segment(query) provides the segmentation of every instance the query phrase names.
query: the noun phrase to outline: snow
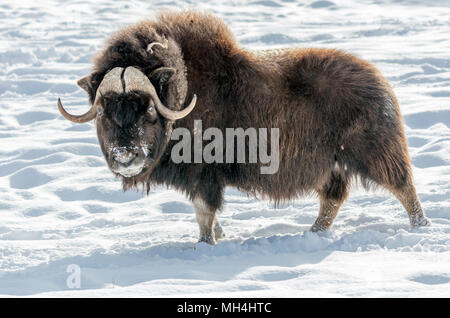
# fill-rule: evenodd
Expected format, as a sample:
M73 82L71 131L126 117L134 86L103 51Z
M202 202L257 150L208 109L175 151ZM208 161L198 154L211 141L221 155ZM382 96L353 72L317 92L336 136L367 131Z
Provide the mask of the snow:
M3 2L0 6L0 295L61 297L148 297L284 297L336 296L341 297L450 297L450 74L450 3L445 0L429 2L424 0L322 1L189 1L47 1ZM432 226L416 229L410 229L407 215L399 202L386 192L366 192L355 187L340 212L331 231L317 234L308 231L318 214L318 200L312 197L300 198L275 209L269 201L252 199L233 189L227 189L225 210L219 216L227 237L214 247L197 242L198 230L192 205L185 197L173 190L162 188L153 189L148 198L141 192L122 192L120 181L109 172L100 151L92 123L75 125L58 114L56 102L60 96L71 113L83 113L87 106L87 96L76 85L76 80L89 73L91 58L113 31L155 14L161 8L193 8L213 11L226 21L242 45L252 49L272 49L292 46L338 48L355 54L374 63L392 83L401 104L417 190ZM81 288L70 289L67 280L71 263L81 268Z

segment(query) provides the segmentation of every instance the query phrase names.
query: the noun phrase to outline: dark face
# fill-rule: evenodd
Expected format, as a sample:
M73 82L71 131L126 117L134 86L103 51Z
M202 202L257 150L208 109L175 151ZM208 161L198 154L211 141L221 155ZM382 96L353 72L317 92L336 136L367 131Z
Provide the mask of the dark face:
M168 83L177 70L170 67L161 67L153 71L150 76L156 87L152 83L147 75L138 68L131 66L125 68L121 67L116 67L106 73L101 81L96 78L100 76L96 73L81 78L77 84L88 92L92 105L88 111L81 115L72 115L65 110L58 98L58 109L65 118L76 123L84 123L96 118L97 135L104 156L110 169L117 175L123 176L124 180L138 176L150 171L157 160L161 157L160 153L166 142L165 125L187 116L195 106L197 98L195 94L188 106L181 110L173 110L164 105L163 101L170 103L172 107L179 107L184 101L184 97L187 85L184 73L180 72L184 77ZM157 92L162 92L164 97L162 102ZM129 180L135 183L136 179Z
M159 152L164 132L163 124L161 118L158 114L152 99L144 94L135 92L121 94L113 93L107 94L102 97L101 107L98 107L96 121L98 139L104 156L107 162L109 167L114 173L126 178L133 177L138 175L145 171L148 166L154 161Z

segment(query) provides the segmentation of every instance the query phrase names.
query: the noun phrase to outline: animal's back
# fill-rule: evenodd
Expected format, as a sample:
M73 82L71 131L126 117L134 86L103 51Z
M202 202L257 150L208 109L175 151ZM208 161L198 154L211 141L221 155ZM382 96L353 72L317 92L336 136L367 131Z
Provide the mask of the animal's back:
M399 156L403 158L406 145L400 116L396 99L390 86L378 70L369 63L350 54L331 49L312 49L293 48L287 49L252 51L262 69L273 75L267 79L278 83L261 83L272 90L266 98L270 105L262 108L256 102L253 107L255 112L262 111L269 113L271 127L280 127L280 166L276 175L252 175L248 182L253 188L256 180L262 192L276 201L287 200L319 188L327 182L333 172L340 168L349 180L358 174L366 182L371 168L368 154L377 151L380 155L380 161L396 155L385 152L382 145L395 143L395 148L401 150ZM407 178L407 171L401 168L397 174L397 178ZM279 184L283 184L283 188L279 189ZM238 182L246 182L239 178Z

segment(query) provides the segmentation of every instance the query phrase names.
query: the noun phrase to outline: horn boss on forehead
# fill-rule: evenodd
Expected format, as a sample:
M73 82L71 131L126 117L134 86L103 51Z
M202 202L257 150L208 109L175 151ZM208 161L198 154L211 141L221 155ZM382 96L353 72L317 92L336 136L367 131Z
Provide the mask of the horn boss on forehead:
M58 109L65 118L76 123L83 123L94 119L96 115L96 109L101 101L101 96L108 92L123 93L128 93L134 91L140 91L149 94L152 99L155 103L158 111L162 116L170 120L175 120L180 119L188 115L193 109L196 103L196 95L194 94L192 101L186 108L181 111L173 111L164 105L159 98L154 87L146 75L136 68L134 67L128 67L124 70L120 67L116 67L107 73L101 83L97 90L96 96L93 105L89 111L81 115L73 115L67 112L62 105L60 99L58 99ZM124 72L123 77L124 84L122 82L122 73ZM122 90L125 85L125 91Z
M175 120L180 119L188 115L193 109L196 103L197 98L195 94L190 104L184 109L180 111L174 111L165 106L161 101L158 96L154 87L146 75L136 68L132 67L127 67L124 74L125 90L126 92L137 91L141 91L149 94L155 103L157 109L160 114L164 117L170 120Z

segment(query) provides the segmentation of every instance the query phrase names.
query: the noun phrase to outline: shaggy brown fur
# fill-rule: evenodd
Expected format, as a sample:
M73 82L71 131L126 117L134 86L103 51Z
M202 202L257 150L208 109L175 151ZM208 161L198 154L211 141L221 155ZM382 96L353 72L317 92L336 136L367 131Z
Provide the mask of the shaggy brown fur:
M191 199L201 198L213 214L222 207L224 187L233 186L245 192L270 198L276 203L315 191L321 200L321 209L313 230L324 230L330 226L340 206L348 195L349 182L356 177L360 178L365 186L380 185L392 191L402 202L410 215L418 215L416 225L426 224L414 187L402 120L397 100L388 82L371 64L352 55L337 50L296 48L280 50L250 51L240 47L227 27L220 19L210 14L189 11L179 13L171 12L163 13L154 21L145 21L124 29L113 35L95 59L91 86L87 89L92 103L97 88L104 75L115 67L136 66L145 72L155 85L160 85L151 76L152 71L163 66L176 68L177 72L168 83L161 82L160 91L163 102L174 109L184 108L194 93L198 96L197 105L189 116L177 121L174 127L186 127L192 132L194 119L202 119L203 128L216 127L224 131L228 127L280 128L280 166L276 174L260 174L260 164L174 164L170 158L171 143L154 170L145 172L135 177L123 179L125 190L140 184L167 184L185 192ZM146 51L147 44L156 41L161 42L167 38L170 46L166 49L155 46L153 55Z

